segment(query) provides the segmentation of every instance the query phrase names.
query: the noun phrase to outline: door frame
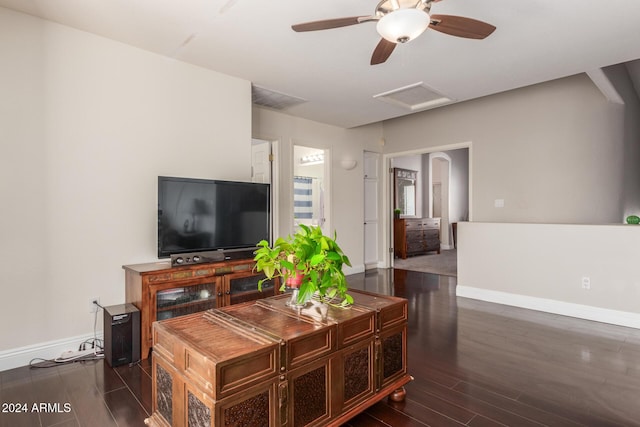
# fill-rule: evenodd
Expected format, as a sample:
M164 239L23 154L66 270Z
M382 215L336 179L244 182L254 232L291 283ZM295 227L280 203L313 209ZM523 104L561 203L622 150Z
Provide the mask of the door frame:
M388 178L382 180L383 192L383 210L381 219L384 231L382 238L381 244L383 248L383 263L385 268L393 268L393 262L393 190L394 186L392 169L392 158L414 155L420 155L452 150L468 148L468 177L469 221L473 221L472 205L473 207L473 182L472 178L473 174L473 146L472 141L467 141L448 145L444 145L392 153L383 154L382 166Z
M270 161L270 187L271 199L270 212L271 228L270 243L273 243L278 233L280 223L279 216L280 184L280 161L279 157L281 145L279 139L257 136L253 136L252 141L254 140L265 141L269 143L271 156Z
M294 185L293 178L295 175L295 147L301 147L311 149L323 152L324 156L323 171L323 203L324 207L323 211L324 215L322 227L323 232L328 235L332 234L332 218L333 214L332 207L332 183L331 176L332 152L330 148L324 147L319 147L314 144L309 144L302 141L293 140L290 146L290 167L289 186L291 195L289 208L291 221L288 227L290 235L297 231L294 226L295 221L293 216L294 206Z
M363 230L363 263L365 271L368 269L381 267L380 250L380 235L381 228L380 213L381 209L380 188L381 184L380 176L380 172L382 164L382 153L369 150L363 150L362 163L363 161L363 217L364 221ZM367 254L368 243L367 234L367 227L369 219L367 209L367 182L375 182L375 218L374 222L375 226L375 240L373 248L375 252L375 261L368 263ZM367 176L367 157L370 155L375 156L376 163L373 177Z

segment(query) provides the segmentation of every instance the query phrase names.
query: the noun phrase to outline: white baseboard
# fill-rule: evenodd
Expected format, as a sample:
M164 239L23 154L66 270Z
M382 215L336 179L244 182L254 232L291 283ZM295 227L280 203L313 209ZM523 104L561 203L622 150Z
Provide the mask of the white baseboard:
M365 272L365 266L364 264L360 264L358 265L353 265L352 267L344 266L343 270L344 270L345 275L348 275Z
M640 329L640 314L628 312L607 309L541 298L508 293L458 285L456 288L456 296L463 297L534 310L594 321L628 327Z
M48 360L58 358L64 351L77 351L81 343L94 338L94 334L88 334L86 335L76 336L53 341L46 342L8 350L0 351L0 371L3 371L15 368L29 365L30 361L36 359L44 359ZM103 333L96 334L97 339L103 339Z

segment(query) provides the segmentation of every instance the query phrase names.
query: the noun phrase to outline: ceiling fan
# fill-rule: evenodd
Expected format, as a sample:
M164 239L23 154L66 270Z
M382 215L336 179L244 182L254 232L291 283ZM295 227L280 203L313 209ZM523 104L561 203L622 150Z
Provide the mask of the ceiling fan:
M431 4L442 0L382 0L377 6L373 15L369 16L360 16L321 20L297 24L292 26L293 31L302 32L329 29L359 24L367 22L377 22L377 30L382 38L374 50L371 60L371 65L383 63L388 59L398 43L406 43L416 38L428 28L447 34L459 37L475 39L483 39L490 35L497 27L475 19L451 15L430 15Z

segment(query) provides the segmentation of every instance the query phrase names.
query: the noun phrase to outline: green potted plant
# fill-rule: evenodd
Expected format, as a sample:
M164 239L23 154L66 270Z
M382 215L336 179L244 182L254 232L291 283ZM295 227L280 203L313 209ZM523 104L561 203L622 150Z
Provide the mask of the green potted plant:
M294 289L293 297L298 305L305 305L315 294L321 302L344 307L353 303L353 298L347 293L348 288L342 265L352 266L350 261L336 242L336 233L333 238L324 235L320 227L310 227L300 224L300 230L293 235L286 238L278 238L271 248L265 239L258 243L258 249L254 252L255 270L264 272L266 277L258 282L258 287L261 291L263 281L279 277L283 280L280 288L281 292L288 286Z
M394 208L394 218L399 219L401 214L401 210L396 208L395 210Z

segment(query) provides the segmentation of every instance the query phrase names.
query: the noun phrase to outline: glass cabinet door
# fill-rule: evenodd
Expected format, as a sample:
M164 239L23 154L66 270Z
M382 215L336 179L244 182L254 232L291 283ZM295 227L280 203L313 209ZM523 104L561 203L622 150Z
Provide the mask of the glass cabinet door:
M216 308L218 304L217 297L217 284L215 281L210 283L205 283L174 288L158 291L156 293L156 320L162 320L206 310L212 308Z
M251 301L275 295L275 286L273 280L263 282L262 287L262 292L258 291L257 282L265 277L263 274L249 273L244 273L242 274L231 274L226 277L227 283L227 295L230 297L226 304L235 304L243 302Z

